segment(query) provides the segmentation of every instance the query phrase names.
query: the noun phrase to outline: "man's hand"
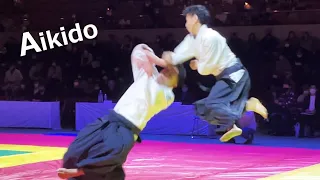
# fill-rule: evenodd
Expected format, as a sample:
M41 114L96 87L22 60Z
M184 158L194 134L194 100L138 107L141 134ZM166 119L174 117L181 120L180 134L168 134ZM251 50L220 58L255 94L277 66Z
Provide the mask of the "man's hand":
M169 64L173 64L172 61L172 52L170 51L164 51L162 55L162 59L163 59Z
M198 60L191 60L189 65L192 70L197 70L198 68Z

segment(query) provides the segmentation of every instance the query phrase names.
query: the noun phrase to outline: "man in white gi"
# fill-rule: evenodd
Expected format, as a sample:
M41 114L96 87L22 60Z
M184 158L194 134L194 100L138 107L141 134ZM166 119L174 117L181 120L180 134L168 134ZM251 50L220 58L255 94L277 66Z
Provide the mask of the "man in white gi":
M167 108L173 103L174 97L173 88L177 87L183 81L180 81L186 73L183 66L167 66L166 61L155 56L152 49L143 43L135 47L131 55L132 67L134 82L127 90L120 99L112 111L107 116L100 118L80 131L76 139L69 147L63 158L63 168L58 169L58 175L61 179L94 180L103 180L107 179L114 180L125 180L125 175L122 166L126 160L128 154L133 147L135 142L138 138L139 134L145 127L147 123L154 115ZM166 67L159 73L155 66L156 65Z
M196 70L202 75L212 75L216 77L216 83L212 88L208 97L194 103L195 105L197 115L212 124L228 126L227 127L232 129L222 136L220 140L223 142L227 142L234 137L242 134L241 129L236 126L235 122L240 119L244 110L253 111L261 115L266 119L267 117L267 109L262 105L258 99L254 98L248 100L250 87L250 78L247 71L240 61L230 49L225 38L216 31L208 27L211 18L208 10L203 5L194 5L187 7L183 12L183 14L186 18L186 22L185 26L189 33L179 45L174 50L174 52L164 52L162 56L167 62L174 65L181 64L191 59L190 64L191 69Z

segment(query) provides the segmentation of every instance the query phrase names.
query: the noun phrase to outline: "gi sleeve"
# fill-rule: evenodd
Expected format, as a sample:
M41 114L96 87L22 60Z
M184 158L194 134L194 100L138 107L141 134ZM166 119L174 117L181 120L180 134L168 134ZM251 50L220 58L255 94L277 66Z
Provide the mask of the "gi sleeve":
M152 64L148 59L148 57L145 52L145 51L138 49L134 49L131 55L131 62L133 75L134 81L135 81L147 74L148 77L159 74L158 73L158 71L153 62Z
M194 37L190 34L188 35L187 35L181 43L175 48L173 53L172 54L172 61L173 65L176 65L181 64L193 58L194 58L194 49L192 48L193 40L194 42Z

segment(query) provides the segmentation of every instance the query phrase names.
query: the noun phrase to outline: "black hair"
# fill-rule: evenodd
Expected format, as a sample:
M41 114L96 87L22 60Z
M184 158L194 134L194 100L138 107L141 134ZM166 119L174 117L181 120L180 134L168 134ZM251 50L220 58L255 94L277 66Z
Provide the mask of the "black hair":
M183 10L182 15L185 16L189 14L192 15L197 15L198 18L200 23L203 24L209 25L211 21L211 16L209 11L205 6L201 5L192 5L187 7Z
M178 83L177 87L182 87L184 85L184 81L185 81L187 75L186 70L187 69L185 69L183 64L178 65L176 66L179 72L178 73Z

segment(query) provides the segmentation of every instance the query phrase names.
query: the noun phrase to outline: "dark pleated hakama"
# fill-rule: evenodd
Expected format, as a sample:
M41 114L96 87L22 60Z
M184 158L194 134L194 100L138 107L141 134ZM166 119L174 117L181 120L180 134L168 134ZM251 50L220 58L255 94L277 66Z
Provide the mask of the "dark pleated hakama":
M63 158L63 168L80 168L84 170L85 175L70 179L75 180L122 180L126 178L122 166L126 160L128 154L133 147L135 142L134 138L134 134L139 135L140 131L135 125L122 116L113 111L111 111L109 115L98 119L81 130L76 138L69 147Z

